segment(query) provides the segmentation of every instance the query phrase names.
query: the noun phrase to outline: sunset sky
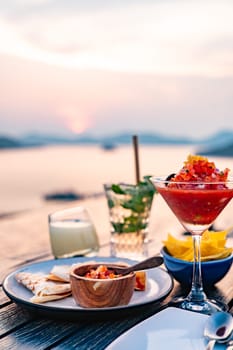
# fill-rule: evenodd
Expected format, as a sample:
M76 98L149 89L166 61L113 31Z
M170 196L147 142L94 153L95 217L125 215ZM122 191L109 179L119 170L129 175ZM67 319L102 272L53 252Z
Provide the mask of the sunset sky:
M40 132L66 134L72 132L79 134L85 132L95 135L113 134L126 131L139 132L157 132L171 135L208 136L222 129L233 129L233 0L227 0L105 0L0 0L0 134L21 135L30 132Z

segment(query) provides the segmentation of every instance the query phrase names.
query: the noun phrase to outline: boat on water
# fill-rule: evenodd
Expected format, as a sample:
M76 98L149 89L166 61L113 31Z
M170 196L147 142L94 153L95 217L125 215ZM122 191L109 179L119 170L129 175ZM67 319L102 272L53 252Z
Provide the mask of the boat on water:
M69 191L64 191L60 192L60 191L52 193L45 194L44 196L44 200L49 201L73 201L83 199L86 197L82 194L81 194L68 190Z
M113 150L117 147L115 144L111 143L103 143L102 145L101 143L101 148L104 150L108 151Z

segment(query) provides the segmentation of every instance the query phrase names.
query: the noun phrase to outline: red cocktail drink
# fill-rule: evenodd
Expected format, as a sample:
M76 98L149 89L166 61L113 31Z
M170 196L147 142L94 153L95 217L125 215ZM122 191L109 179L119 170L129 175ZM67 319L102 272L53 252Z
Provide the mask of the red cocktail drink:
M226 188L219 189L215 188L211 189L205 189L205 187L201 189L194 185L192 189L187 189L187 187L181 188L172 187L166 186L161 187L159 186L156 187L158 191L162 196L176 216L184 225L205 225L209 226L218 216L228 203L233 196L233 189Z
M168 177L159 178L153 177L151 180L158 191L186 230L192 234L193 238L194 256L192 288L188 296L179 301L178 306L184 309L209 314L224 309L224 305L216 301L208 301L203 290L201 271L200 241L202 233L207 230L233 197L233 179L228 177L229 169L221 171L217 168L213 162L209 162L208 159L200 156L189 156L183 167L177 174L173 174Z

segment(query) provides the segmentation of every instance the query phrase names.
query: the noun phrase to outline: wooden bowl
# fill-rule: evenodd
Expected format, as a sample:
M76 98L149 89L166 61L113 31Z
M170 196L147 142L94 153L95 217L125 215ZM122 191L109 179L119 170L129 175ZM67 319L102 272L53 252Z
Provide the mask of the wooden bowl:
M135 274L134 272L124 276L111 279L95 279L89 278L84 276L87 272L94 268L95 269L101 265L108 265L106 264L97 263L95 264L83 264L75 267L71 270L70 275L72 294L77 304L83 307L88 308L96 308L111 307L123 305L127 305L132 297L134 291L135 281ZM112 269L113 264L111 264Z

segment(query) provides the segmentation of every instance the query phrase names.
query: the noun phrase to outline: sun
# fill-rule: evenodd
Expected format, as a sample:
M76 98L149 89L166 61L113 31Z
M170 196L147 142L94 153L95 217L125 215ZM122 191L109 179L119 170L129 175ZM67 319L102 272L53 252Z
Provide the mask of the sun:
M62 105L64 106L60 106L57 112L60 117L65 128L71 132L77 134L81 134L87 130L92 126L92 121L89 113L74 105Z
M69 130L73 133L77 134L81 134L86 131L89 127L90 126L86 119L81 119L77 117L77 119L68 120L68 123L66 125Z

